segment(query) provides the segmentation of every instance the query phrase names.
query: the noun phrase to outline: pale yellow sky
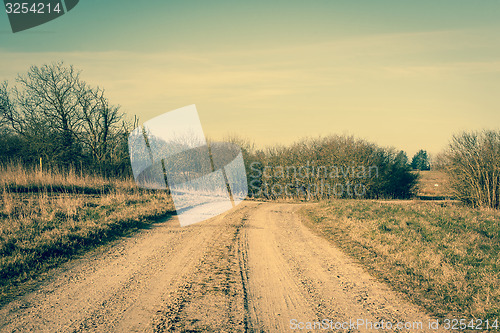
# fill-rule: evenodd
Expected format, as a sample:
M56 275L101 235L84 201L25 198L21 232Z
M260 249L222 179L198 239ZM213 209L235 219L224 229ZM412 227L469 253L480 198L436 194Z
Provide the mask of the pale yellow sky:
M259 146L278 143L286 144L301 138L332 134L351 134L380 144L405 150L410 155L422 148L434 154L443 148L454 133L463 130L498 127L500 123L500 102L496 92L500 83L500 60L494 52L500 50L499 45L491 42L495 37L494 31L465 29L417 32L368 34L338 37L316 42L275 43L276 45L225 46L201 51L176 49L153 52L118 51L66 52L0 52L4 66L0 66L1 77L12 82L16 73L23 73L33 64L40 64L61 60L82 70L82 78L89 83L103 87L112 103L121 105L123 111L130 115L138 115L142 122L168 111L187 105L196 104L206 134L212 138L235 133L253 140Z

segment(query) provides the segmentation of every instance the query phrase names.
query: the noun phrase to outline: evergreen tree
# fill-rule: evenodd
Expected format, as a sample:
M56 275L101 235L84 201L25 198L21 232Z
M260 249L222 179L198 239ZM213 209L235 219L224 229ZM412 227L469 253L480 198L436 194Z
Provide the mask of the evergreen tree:
M430 170L430 164L427 152L424 150L420 150L414 155L412 159L411 166L414 170Z

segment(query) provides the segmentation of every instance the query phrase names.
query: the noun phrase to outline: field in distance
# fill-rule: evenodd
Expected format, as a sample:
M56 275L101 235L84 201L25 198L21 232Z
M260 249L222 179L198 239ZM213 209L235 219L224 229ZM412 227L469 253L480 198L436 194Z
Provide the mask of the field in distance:
M448 183L448 177L445 172L441 171L433 170L428 171L417 171L420 175L419 184L419 188L417 193L417 197L424 199L432 200L447 199L452 197L452 193Z

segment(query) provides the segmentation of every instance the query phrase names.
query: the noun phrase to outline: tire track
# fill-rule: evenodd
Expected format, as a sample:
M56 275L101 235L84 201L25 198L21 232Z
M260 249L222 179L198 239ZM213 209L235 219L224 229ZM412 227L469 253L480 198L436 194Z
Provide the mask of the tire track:
M290 331L292 318L303 323L325 320L343 321L360 318L375 321L384 319L394 321L429 320L428 316L385 285L376 281L359 265L327 241L313 233L303 225L297 211L302 205L244 202L232 210L205 222L182 228L172 219L86 256L69 262L51 273L39 290L21 297L0 309L0 332L285 332Z
M430 318L418 307L407 302L403 295L395 293L387 286L375 280L358 264L348 257L326 240L316 235L303 225L298 210L301 205L283 204L271 204L254 211L249 220L253 226L262 228L260 234L255 233L249 235L249 292L253 323L259 330L267 332L276 331L290 331L293 321L306 323L321 322L325 319L334 322L356 321L360 319L373 323L382 321L394 323L422 322L422 329L417 331L424 332ZM358 328L349 327L346 331L358 331ZM255 229L247 229L249 233ZM363 325L359 330L365 330Z
M167 301L163 309L159 311L154 321L155 332L243 332L247 331L245 316L246 291L242 279L239 240L242 234L241 230L245 227L245 212L248 207L241 207L221 217L207 223L218 230L217 236L208 245L202 259L196 267L186 283L187 287L172 297L173 301Z
M88 254L84 258L73 260L53 271L39 290L22 297L0 309L0 332L130 332L151 331L151 319L156 311L163 303L164 295L183 287L183 283L203 254L208 241L213 238L217 229L181 228L174 218L162 224L158 224L150 230L143 231L131 238L126 238L103 250Z
M245 233L239 232L237 239L238 253L239 269L240 273L243 296L244 316L244 331L246 332L253 331L253 327L250 326L250 316L248 296L248 269L247 265L248 249L248 241ZM247 221L247 215L242 219L243 223Z

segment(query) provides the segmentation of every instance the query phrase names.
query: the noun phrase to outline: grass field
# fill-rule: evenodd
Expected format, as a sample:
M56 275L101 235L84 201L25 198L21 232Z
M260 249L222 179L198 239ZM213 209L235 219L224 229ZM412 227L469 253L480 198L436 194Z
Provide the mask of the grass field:
M370 269L373 274L409 296L414 302L425 307L434 315L444 317L500 318L500 211L472 209L450 202L401 201L335 200L321 203L305 212L311 218L306 222L313 230L335 243ZM137 188L131 179L118 180L52 171L29 170L14 166L0 168L0 300L1 305L28 288L40 276L49 269L73 256L146 226L174 212L173 202L165 191L148 191ZM444 174L431 171L422 173L419 196L449 197Z
M461 318L500 318L500 211L470 209L457 204L415 201L401 202L385 202L345 200L337 200L321 204L304 212L310 217L307 223L316 232L335 243L369 269L374 275L390 284L393 288L407 294L412 301L424 307L435 316Z
M137 188L132 180L107 180L99 177L81 176L71 173L31 171L13 166L0 169L2 176L0 187L0 299L3 304L23 290L38 276L50 268L78 253L95 247L115 238L152 223L156 220L173 213L174 209L170 197L163 191L147 191Z
M432 170L430 171L418 171L419 175L420 173L419 186L417 196L422 199L444 199L451 198L453 194L450 188L449 189L448 178L445 172Z

